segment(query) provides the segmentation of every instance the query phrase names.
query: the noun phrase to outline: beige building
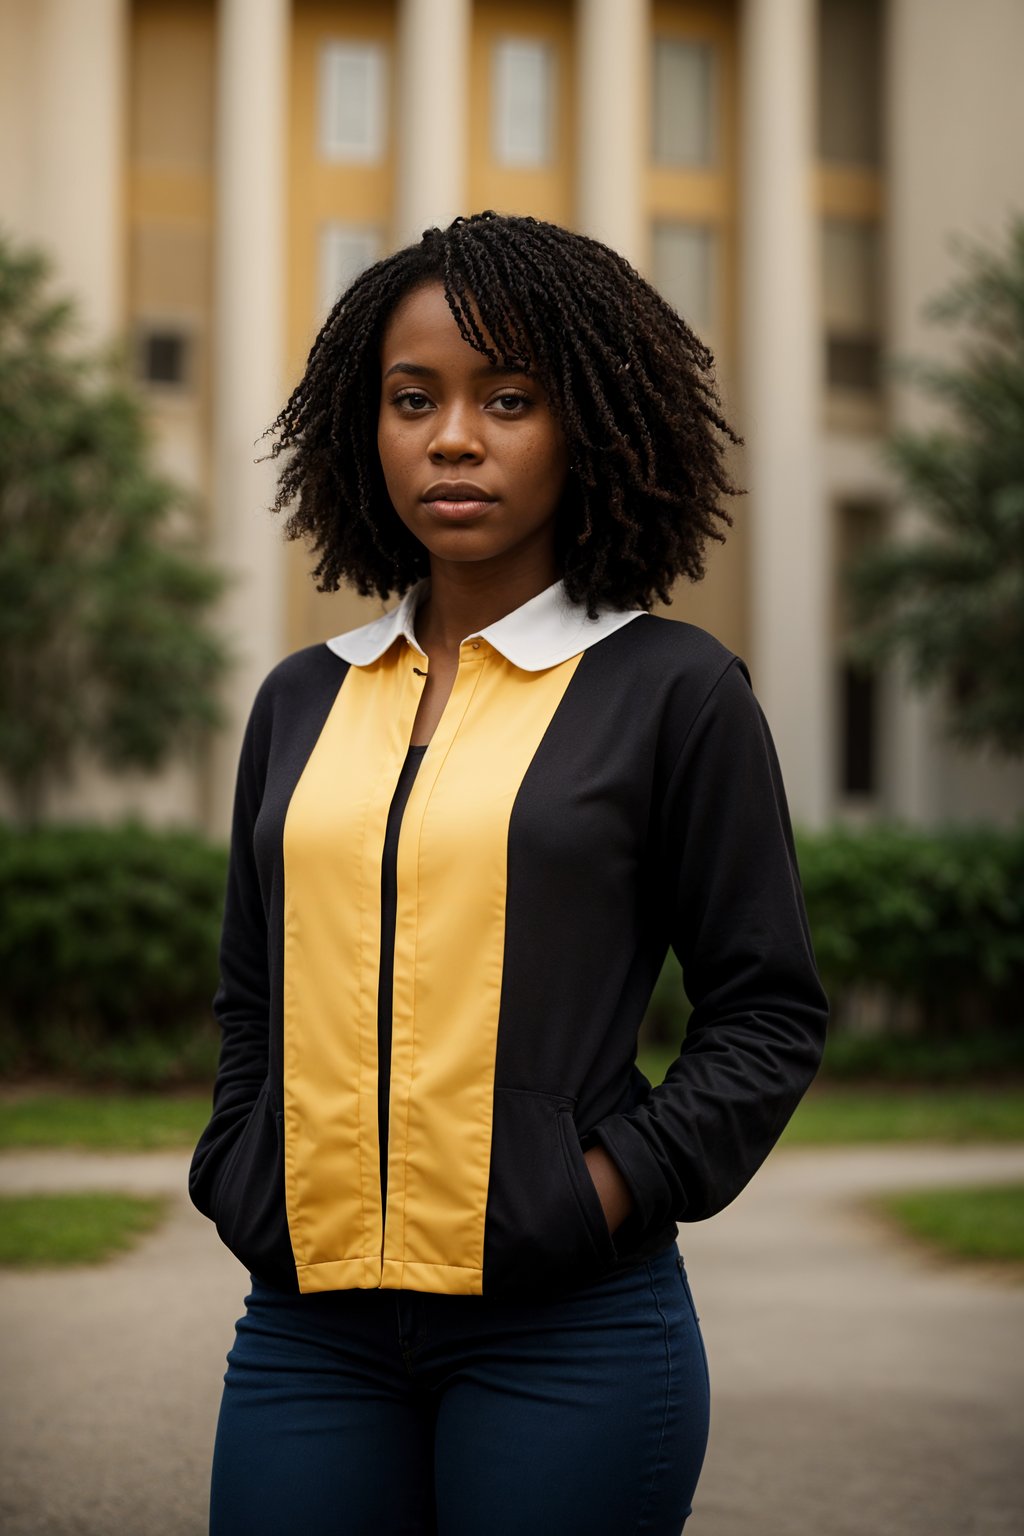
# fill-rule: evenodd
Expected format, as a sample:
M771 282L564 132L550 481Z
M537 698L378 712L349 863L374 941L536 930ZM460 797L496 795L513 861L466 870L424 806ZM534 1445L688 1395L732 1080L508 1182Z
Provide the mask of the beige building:
M267 508L274 483L254 444L288 395L327 306L362 265L453 214L491 207L553 219L607 239L657 283L715 349L728 413L748 442L735 468L750 494L732 505L737 525L700 587L680 586L670 613L705 626L746 658L778 744L795 818L811 826L839 817L1009 818L1024 811L1024 774L952 748L943 735L937 706L910 694L897 675L858 677L845 662L840 574L850 551L880 528L912 519L880 463L879 439L892 425L925 421L929 407L886 376L886 355L935 352L950 343L923 323L921 304L955 272L950 235L1000 241L1009 212L1024 205L1024 97L1016 80L1024 53L1024 6L1014 0L306 0L0 0L0 221L19 237L45 245L97 336L128 336L164 467L205 495L211 546L236 577L224 614L239 660L231 697L232 726L205 766L181 765L157 781L110 784L87 774L55 811L140 812L224 830L240 728L259 680L286 651L365 621L381 607L349 594L316 595L304 551L285 544Z

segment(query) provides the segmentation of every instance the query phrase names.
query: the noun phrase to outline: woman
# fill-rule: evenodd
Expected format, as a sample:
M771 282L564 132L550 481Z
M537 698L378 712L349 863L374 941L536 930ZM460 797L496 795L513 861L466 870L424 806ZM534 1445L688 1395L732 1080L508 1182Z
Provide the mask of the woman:
M259 690L241 753L216 1010L224 1034L212 1117L193 1158L190 1193L253 1276L228 1366L214 1458L212 1532L257 1533L677 1534L689 1513L709 1429L704 1349L676 1240L678 1222L709 1217L735 1197L768 1153L818 1067L827 1009L814 964L777 760L743 663L702 630L648 612L680 576L701 577L706 540L723 538L724 440L739 441L722 418L708 351L648 284L606 246L548 224L487 213L436 231L365 272L337 302L278 421L273 455L288 450L275 506L316 551L318 585L403 598L383 617L284 660ZM681 961L693 1013L678 1057L654 1089L635 1066L637 1031L669 945Z

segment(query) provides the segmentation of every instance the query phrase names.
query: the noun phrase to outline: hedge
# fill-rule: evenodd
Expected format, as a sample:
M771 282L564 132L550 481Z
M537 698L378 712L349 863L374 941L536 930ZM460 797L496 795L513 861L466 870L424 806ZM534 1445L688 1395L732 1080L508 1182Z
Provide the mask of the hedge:
M109 1075L142 1082L194 1077L193 1068L175 1070L174 1059L184 1055L199 1070L207 1068L214 1052L200 1042L211 1033L210 1003L217 979L217 944L226 873L226 850L188 832L161 832L130 824L109 828L59 825L26 832L0 826L0 1071L69 1070L82 1076Z
M49 827L27 833L0 826L0 1071L50 1070L62 1063L96 1074L106 1062L113 1074L155 1080L206 1073L216 1047L209 1006L217 978L217 940L226 869L226 851L193 834L124 827ZM880 1018L935 1035L997 1030L1024 1039L1024 824L1010 831L979 827L918 830L892 825L800 835L798 851L818 962L840 1027L858 996L882 998ZM671 959L655 993L648 1024L653 1038L679 1039L687 1008Z
M817 960L827 990L842 1014L844 1001L870 988L903 1008L903 1016L932 1033L957 1033L988 1028L1021 1030L1024 1020L1024 821L1011 830L974 826L921 829L883 824L860 830L838 829L799 838L798 854Z

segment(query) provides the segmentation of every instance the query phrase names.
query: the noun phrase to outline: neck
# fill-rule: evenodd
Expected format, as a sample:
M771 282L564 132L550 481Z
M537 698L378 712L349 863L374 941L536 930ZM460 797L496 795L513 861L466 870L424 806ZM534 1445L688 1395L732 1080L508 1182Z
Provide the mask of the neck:
M430 589L416 611L415 629L417 639L428 655L456 655L462 638L494 623L546 589L559 579L560 573L552 561L535 563L512 573L488 571L482 562L460 564L431 560Z

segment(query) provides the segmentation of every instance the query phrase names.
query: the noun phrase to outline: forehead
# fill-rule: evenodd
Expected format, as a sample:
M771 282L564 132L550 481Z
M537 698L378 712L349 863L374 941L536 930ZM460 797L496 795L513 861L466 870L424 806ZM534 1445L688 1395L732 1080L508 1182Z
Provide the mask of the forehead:
M382 334L381 361L384 371L402 360L421 365L455 367L474 371L487 370L489 365L485 356L464 339L446 300L443 286L438 280L419 285L400 300L389 317ZM493 340L481 324L482 337L491 345Z

